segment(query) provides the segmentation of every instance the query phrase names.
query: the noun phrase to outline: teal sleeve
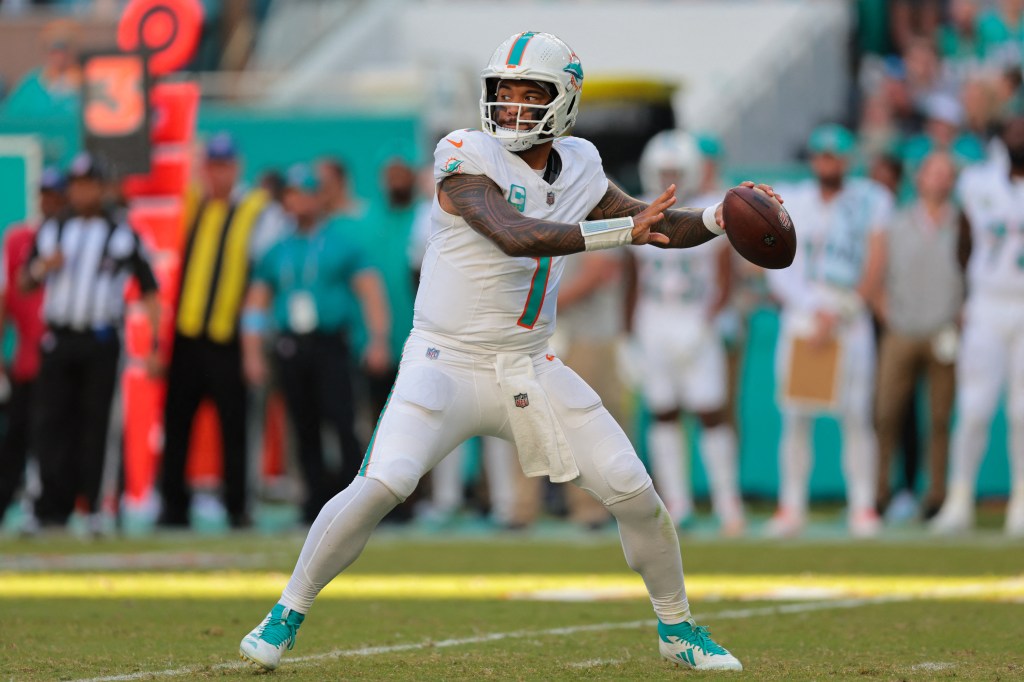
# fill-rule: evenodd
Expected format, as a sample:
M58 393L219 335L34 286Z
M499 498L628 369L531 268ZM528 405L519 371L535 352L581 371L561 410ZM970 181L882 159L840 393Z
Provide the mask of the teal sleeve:
M363 249L356 245L350 245L349 251L347 255L346 264L346 272L350 278L361 272L370 268L371 264Z
M255 266L252 273L252 280L266 285L272 289L276 289L275 274L276 270L275 263L280 250L277 244L269 249L260 257Z

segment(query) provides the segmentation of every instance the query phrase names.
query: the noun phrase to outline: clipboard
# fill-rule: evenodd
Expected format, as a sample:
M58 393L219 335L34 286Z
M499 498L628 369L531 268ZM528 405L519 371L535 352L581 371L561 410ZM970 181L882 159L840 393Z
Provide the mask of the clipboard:
M783 390L783 399L791 405L822 410L834 410L838 403L842 346L839 340L834 338L821 345L815 345L805 338L794 337L791 342L788 369Z

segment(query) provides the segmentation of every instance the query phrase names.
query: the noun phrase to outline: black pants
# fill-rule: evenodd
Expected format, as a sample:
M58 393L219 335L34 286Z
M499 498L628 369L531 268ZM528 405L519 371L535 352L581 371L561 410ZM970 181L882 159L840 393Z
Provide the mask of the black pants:
M8 402L7 429L0 444L0 519L13 500L14 495L20 486L25 469L31 431L32 402L35 380L19 381L11 378L11 394Z
M119 338L113 331L100 335L89 332L50 330L42 339L40 372L35 385L33 449L39 461L43 492L36 506L36 515L43 524L64 524L73 510L77 496L81 493L92 512L98 511L111 408L117 375L120 346Z
M224 500L232 525L238 527L246 524L247 468L247 445L246 420L248 395L242 374L241 352L239 343L220 344L204 339L192 339L176 334L171 362L168 370L164 428L165 434L161 491L164 508L161 522L166 525L187 525L190 494L185 478L186 463L194 417L203 399L212 398L218 413L223 448Z
M355 416L350 355L347 342L341 334L314 333L306 335L282 335L275 343L275 355L279 379L298 444L299 457L308 494L303 510L305 521L312 522L323 505L334 495L350 483L358 473L364 453L355 435ZM325 423L335 431L341 450L341 465L338 473L330 472L326 465L320 427Z

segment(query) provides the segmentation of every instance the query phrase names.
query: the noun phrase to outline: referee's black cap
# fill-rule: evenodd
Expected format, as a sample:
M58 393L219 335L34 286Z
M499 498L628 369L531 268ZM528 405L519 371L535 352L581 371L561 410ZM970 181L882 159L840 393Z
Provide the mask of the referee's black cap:
M40 176L39 187L40 191L62 192L66 187L66 179L63 173L58 168L51 166L44 168Z
M69 181L79 179L89 178L102 181L106 175L103 165L99 160L87 152L82 152L75 156L70 165L67 173Z

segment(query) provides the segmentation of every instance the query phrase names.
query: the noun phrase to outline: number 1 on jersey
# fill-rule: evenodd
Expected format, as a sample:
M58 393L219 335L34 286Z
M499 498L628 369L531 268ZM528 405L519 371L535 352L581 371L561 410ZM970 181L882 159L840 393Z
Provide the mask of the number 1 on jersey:
M529 329L533 329L539 317L544 301L551 264L551 257L540 257L535 259L537 263L523 311L517 323L520 326Z

